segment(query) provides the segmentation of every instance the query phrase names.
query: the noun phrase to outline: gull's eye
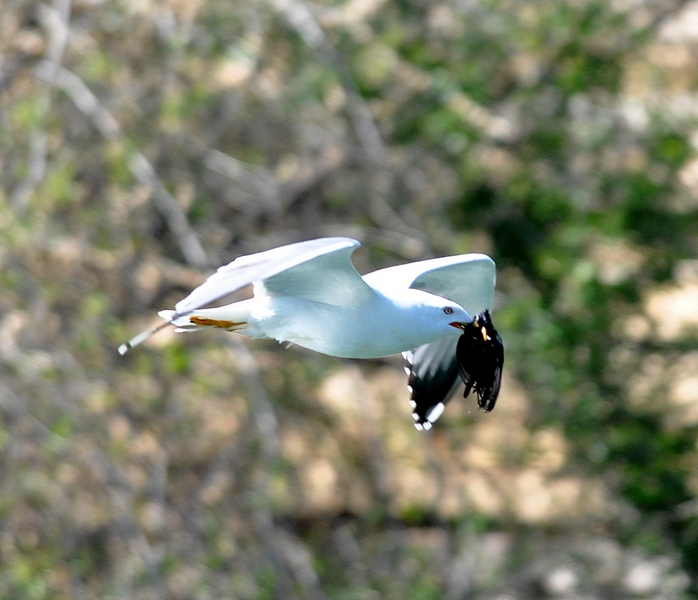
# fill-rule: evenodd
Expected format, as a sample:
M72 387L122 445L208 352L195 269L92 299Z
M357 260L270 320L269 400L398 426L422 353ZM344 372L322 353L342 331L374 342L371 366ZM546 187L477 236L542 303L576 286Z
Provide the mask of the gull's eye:
M448 306L443 308L443 312L448 315L452 314L453 313L453 309L452 308Z

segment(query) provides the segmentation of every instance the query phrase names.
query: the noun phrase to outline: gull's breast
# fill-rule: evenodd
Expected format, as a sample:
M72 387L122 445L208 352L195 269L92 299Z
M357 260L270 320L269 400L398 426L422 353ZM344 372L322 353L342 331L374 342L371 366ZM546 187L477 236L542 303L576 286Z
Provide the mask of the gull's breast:
M256 322L266 336L282 342L289 342L328 355L346 358L375 358L398 354L435 340L443 334L433 328L419 311L399 306L378 294L375 299L361 305L343 306L294 297L269 297L265 317Z
M295 297L274 297L269 299L263 313L256 322L266 336L282 342L289 342L328 355L347 358L375 358L399 353L405 349L402 339L405 324L388 317L378 301L373 305L347 306L338 306Z

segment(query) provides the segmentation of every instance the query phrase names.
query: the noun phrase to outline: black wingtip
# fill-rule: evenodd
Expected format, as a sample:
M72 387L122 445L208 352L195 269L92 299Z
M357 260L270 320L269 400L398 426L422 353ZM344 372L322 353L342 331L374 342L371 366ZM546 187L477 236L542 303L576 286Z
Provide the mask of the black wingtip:
M408 388L410 395L410 403L416 428L420 430L429 430L443 412L446 404L455 391L458 383L458 370L455 359L458 336L449 336L404 353L406 361L405 370L408 376Z

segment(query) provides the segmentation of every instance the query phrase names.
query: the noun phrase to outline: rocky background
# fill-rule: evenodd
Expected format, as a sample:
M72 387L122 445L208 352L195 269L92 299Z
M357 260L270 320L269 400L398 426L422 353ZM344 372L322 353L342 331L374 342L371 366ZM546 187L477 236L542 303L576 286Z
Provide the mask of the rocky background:
M4 0L0 8L0 599L528 599L695 598L698 591L698 2L682 0L318 0ZM502 395L493 413L479 412L473 399L455 398L432 432L414 431L400 358L349 362L216 331L184 336L163 332L124 358L115 349L204 279L215 267L245 253L323 235L348 235L363 242L355 262L361 272L405 261L471 251L491 253L499 265L495 321L507 349Z

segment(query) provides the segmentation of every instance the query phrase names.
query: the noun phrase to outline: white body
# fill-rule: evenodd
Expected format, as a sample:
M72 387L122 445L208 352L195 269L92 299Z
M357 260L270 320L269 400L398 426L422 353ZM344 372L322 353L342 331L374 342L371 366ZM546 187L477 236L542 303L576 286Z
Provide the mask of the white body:
M471 314L491 307L494 294L495 273L494 262L485 255L473 254L435 259L383 269L361 277L352 266L351 255L360 243L348 238L323 238L276 248L268 251L241 257L221 268L170 310L158 313L167 322L137 336L118 349L122 354L145 340L162 327L172 323L180 331L190 331L207 325L238 332L254 338L270 338L299 345L329 355L351 358L372 358L400 353L449 336L457 337L461 332L458 324L472 322ZM254 284L254 298L215 308L202 308L249 284Z
M376 358L400 353L449 335L457 336L462 332L450 323L472 321L470 315L454 302L415 289L401 290L399 297L391 298L378 292L357 305L341 305L290 296L269 295L262 282L254 285L254 298L219 307L195 310L187 316L176 318L172 321L180 331L191 330L199 327L191 324L191 316L223 322L246 323L229 329L253 338L269 338L298 345L327 355L349 358ZM161 311L160 316L169 320L175 315L170 311ZM443 311L447 306L454 312L447 314Z

